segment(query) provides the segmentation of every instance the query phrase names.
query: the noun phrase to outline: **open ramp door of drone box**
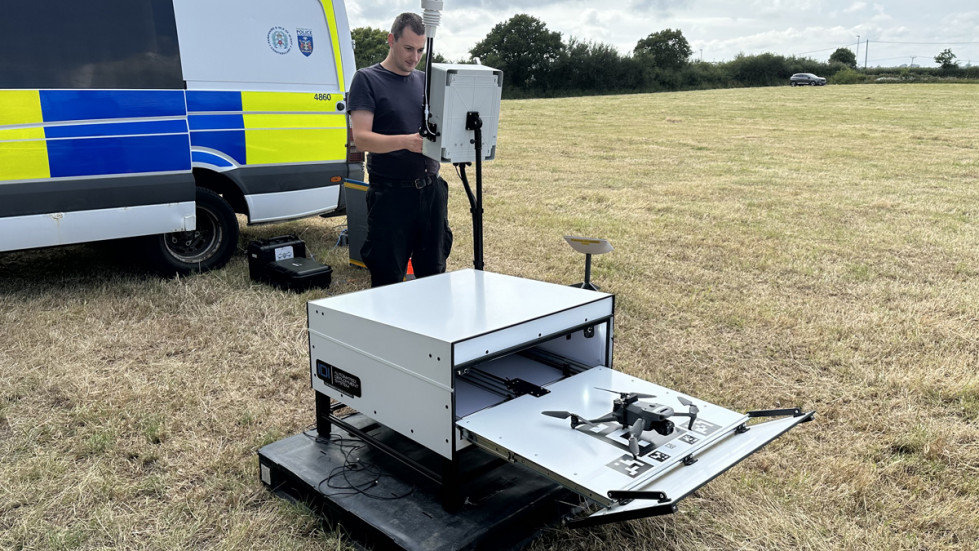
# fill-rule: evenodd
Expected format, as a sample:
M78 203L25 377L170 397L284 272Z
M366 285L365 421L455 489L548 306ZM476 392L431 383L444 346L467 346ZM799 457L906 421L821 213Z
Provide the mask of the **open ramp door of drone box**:
M324 298L309 303L310 372L313 389L319 396L317 419L327 418L342 428L342 419L330 417L326 407L332 399L429 450L438 461L423 465L393 448L388 453L440 484L449 505L467 491L463 478L474 445L523 466L576 493L597 507L591 515L577 520L578 524L610 522L674 512L677 502L797 424L813 417L796 409L740 413L612 369L615 295L477 270L460 270L394 285ZM783 418L760 423L748 423L758 416Z
M600 366L548 386L549 393L539 397L528 394L468 416L457 422L464 438L497 455L530 468L597 503L601 508L589 516L573 522L579 526L599 524L675 512L677 502L799 423L810 419L812 414L802 414L747 426L750 416L723 408L611 369ZM629 445L630 431L614 421L578 424L542 414L546 411L563 410L574 414L579 419L598 419L608 414L618 391L651 395L643 401L667 406L680 413L689 408L680 399L695 404L699 411L694 422L676 416L674 430L668 436L646 430L638 440L638 452L634 457Z

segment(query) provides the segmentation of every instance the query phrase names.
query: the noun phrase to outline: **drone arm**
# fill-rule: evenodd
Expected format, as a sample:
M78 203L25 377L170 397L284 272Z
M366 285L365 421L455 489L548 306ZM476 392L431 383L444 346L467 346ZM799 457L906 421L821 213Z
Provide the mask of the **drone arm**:
M687 429L692 430L693 425L697 418L698 412L691 412L687 413L681 412L674 412L673 416L675 417L679 416L688 417L690 418Z

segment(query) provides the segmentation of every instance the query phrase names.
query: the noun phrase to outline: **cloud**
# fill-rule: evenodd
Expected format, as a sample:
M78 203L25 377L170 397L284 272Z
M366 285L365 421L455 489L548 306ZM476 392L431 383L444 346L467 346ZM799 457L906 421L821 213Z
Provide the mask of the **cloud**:
M894 0L886 2L867 0L750 0L741 4L724 0L620 0L616 3L579 0L445 0L435 51L453 60L466 59L470 49L487 35L493 27L520 13L526 13L542 21L550 31L560 32L564 41L573 37L580 41L612 45L623 55L629 54L639 39L668 28L680 30L693 48L695 58L711 61L727 61L741 53L752 55L769 52L785 56L810 52L803 56L825 61L837 47L855 47L857 36L870 40L870 65L874 64L875 55L882 60L928 54L928 63L941 49L926 45L873 44L879 42L976 42L972 45L950 46L963 59L979 59L979 15L974 0L943 0L925 11L917 0ZM387 29L397 14L406 11L421 12L421 0L346 0L351 27L367 26ZM860 58L864 57L864 46L860 46Z

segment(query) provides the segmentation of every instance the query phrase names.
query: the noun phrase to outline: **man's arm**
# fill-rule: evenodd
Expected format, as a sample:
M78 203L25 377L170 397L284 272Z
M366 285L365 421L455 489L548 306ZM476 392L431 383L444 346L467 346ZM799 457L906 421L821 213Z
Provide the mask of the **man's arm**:
M387 135L377 133L373 131L373 123L374 115L372 111L358 110L350 112L350 117L354 142L358 150L373 153L387 153L404 149L417 153L422 153L422 138L420 134Z

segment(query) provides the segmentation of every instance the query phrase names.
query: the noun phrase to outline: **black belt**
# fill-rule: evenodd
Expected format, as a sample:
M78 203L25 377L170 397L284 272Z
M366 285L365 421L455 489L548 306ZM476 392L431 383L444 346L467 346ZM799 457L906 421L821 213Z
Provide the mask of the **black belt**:
M438 174L434 175L426 175L417 179L401 180L390 179L381 177L371 177L369 185L381 188L410 188L421 189L433 183L438 179Z

